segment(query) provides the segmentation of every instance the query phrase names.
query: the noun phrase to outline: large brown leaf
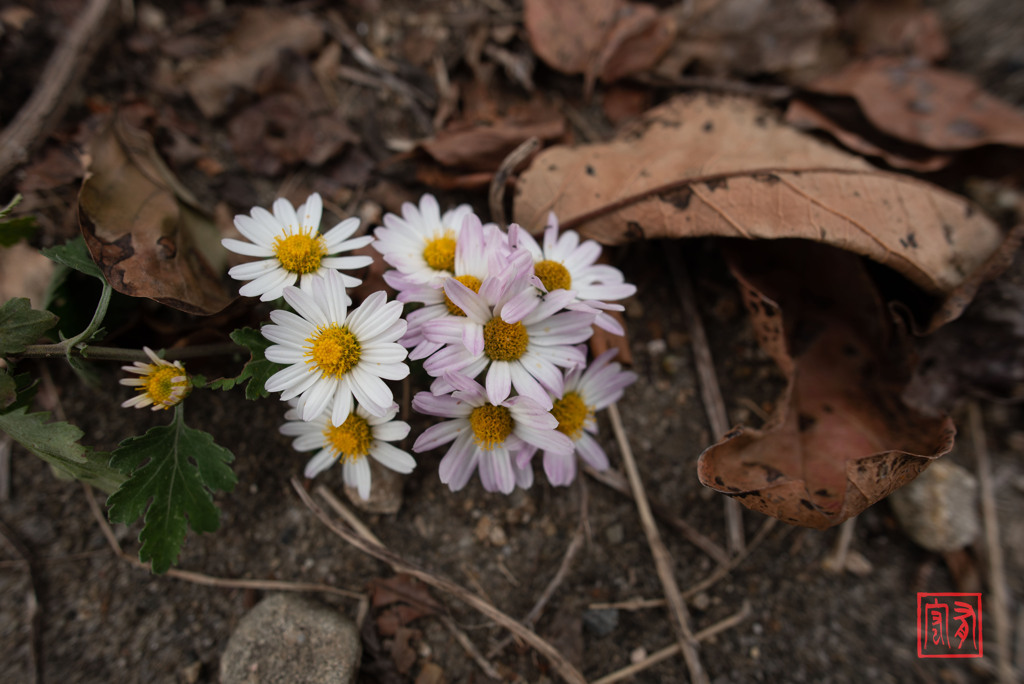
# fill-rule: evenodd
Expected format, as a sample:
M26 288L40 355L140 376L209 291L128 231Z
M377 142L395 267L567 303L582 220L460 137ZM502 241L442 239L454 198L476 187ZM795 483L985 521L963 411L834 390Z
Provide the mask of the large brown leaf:
M146 297L193 314L213 314L224 308L232 300L220 278L226 259L215 225L198 208L198 203L160 159L148 134L115 120L91 141L89 152L91 161L79 195L79 216L82 232L92 256L114 289L130 296Z
M853 254L810 242L789 240L770 243L737 242L729 246L730 265L739 282L759 340L790 379L775 415L764 429L736 428L700 456L697 472L703 484L738 499L748 507L795 524L824 529L844 521L913 479L932 460L951 450L955 431L950 418L930 418L907 407L900 398L908 378L905 346L861 261Z
M903 175L880 171L860 159L779 123L775 115L747 99L698 96L678 97L654 109L608 143L549 149L540 154L517 182L514 215L517 222L534 232L543 228L548 211L556 212L562 224L609 245L644 238L716 235L752 239L806 238L864 255L903 274L918 287L946 302L967 303L958 293L1004 240L998 227L967 200L928 183ZM932 327L957 316L960 309L947 307Z

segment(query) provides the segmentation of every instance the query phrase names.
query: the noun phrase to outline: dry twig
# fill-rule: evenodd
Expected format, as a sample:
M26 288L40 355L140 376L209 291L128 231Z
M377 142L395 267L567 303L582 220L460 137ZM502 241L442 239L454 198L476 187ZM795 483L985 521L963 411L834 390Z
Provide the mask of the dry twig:
M110 16L111 0L90 0L55 50L37 81L39 85L11 122L0 134L0 178L5 177L12 169L28 160L31 148L36 145L48 129L59 120L67 106L69 97L74 90L68 86L89 67L92 58L104 42L105 20Z
M525 641L541 655L549 660L553 668L565 681L585 684L586 680L578 670L548 642L485 600L449 579L435 575L410 563L379 544L374 544L330 517L311 497L296 478L291 478L292 485L307 508L334 533L355 548L389 565L396 572L408 574L462 601Z
M669 270L673 275L692 344L695 365L700 384L700 392L714 437L725 435L729 428L729 422L724 402L718 382L712 355L703 324L698 311L692 285L685 269L685 264L678 250L674 249L670 253ZM728 547L733 554L742 553L744 546L744 539L741 504L729 497L724 497L724 502Z
M453 619L447 615L440 615L439 617L443 625L451 632L458 642L467 653L488 677L497 680L502 680L501 675L494 666L479 650L463 631L459 629Z
M504 205L505 187L509 177L519 165L531 156L540 146L540 140L536 137L531 137L515 148L502 162L492 179L490 184L488 197L491 216L496 223L503 228L507 228L506 215Z
M608 408L609 415L638 510L643 528L652 553L669 609L670 621L676 634L679 648L687 665L690 675L690 681L694 684L701 684L709 681L701 663L697 643L689 626L689 617L688 612L674 577L672 560L661 538L649 506L637 466L628 443L616 404L612 403Z
M282 591L331 594L348 598L363 599L363 593L322 584L260 579L242 579L222 578L197 572L170 568L164 575L200 585L229 589L250 589L264 591ZM99 525L104 536L114 552L120 559L135 567L151 571L151 564L142 562L137 558L124 552L99 506L91 487L87 484L82 484L92 515Z
M1003 553L1000 541L994 486L981 409L977 401L973 399L968 405L968 417L971 431L972 445L976 455L986 545L988 557L990 591L992 599L989 603L995 628L997 672L1000 684L1009 684L1018 681L1015 676L1010 651L1010 619L1008 611L1009 599Z

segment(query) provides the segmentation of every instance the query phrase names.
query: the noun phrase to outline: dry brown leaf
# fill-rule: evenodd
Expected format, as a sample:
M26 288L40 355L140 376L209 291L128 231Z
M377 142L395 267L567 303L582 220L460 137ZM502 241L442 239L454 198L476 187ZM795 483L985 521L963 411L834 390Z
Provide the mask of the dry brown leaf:
M550 141L561 137L565 131L565 121L561 115L553 112L548 118L522 121L503 119L490 124L479 124L465 121L452 124L432 138L421 143L421 147L441 165L479 171L494 171L499 167L502 160L522 142L532 137Z
M973 79L959 73L927 66L915 61L889 57L879 57L850 63L843 71L818 80L806 87L810 91L826 95L853 97L870 122L886 134L939 151L956 151L992 144L1024 147L1024 113L1002 100L983 91Z
M189 191L176 179L157 154L151 136L116 119L90 143L91 162L79 195L79 218L83 235L93 257L113 289L131 296L146 297L193 314L213 314L224 308L232 300L219 277L226 260L217 229L203 214Z
M824 130L847 148L866 156L880 157L891 167L924 173L936 171L946 167L953 160L953 155L940 153L891 139L884 141L886 145L878 144L869 139L870 131L853 130L854 126L844 127L821 110L802 100L795 99L790 102L785 115L786 122L802 130Z
M786 241L767 243L737 242L729 246L730 265L739 282L760 343L790 378L775 415L764 429L736 428L700 456L697 472L703 484L740 500L745 506L793 524L823 529L843 522L910 481L932 461L951 450L955 431L950 418L932 418L913 411L900 400L908 376L906 348L861 261L855 255L806 241Z
M843 15L842 22L845 29L854 39L856 53L863 55L886 54L898 54L916 57L931 62L942 61L948 54L949 46L942 29L941 21L936 10L924 7L921 0L861 0L852 5Z
M239 27L228 37L221 55L196 65L186 80L186 88L196 105L207 118L215 118L226 112L232 103L237 90L254 91L261 79L269 78L267 71L277 68L283 51L288 50L300 55L308 55L323 43L324 29L313 16L278 9L260 8L249 8L244 11Z
M654 5L616 0L525 0L524 5L524 20L532 50L549 66L567 74L586 74L589 91L595 77L610 82L650 69L662 58L671 45L676 33L675 18L661 12Z
M613 142L575 147L553 147L541 153L517 182L514 220L534 232L544 227L548 211L558 214L561 224L608 245L644 238L716 235L752 239L802 238L827 243L868 257L899 272L928 293L963 308L967 301L955 297L1004 240L997 226L962 197L908 176L879 171L862 160L779 123L773 114L750 100L699 95L672 99L622 131ZM956 317L958 307L944 310L945 321Z
M834 10L820 0L719 0L714 2L678 3L669 11L679 27L678 36L668 53L655 70L657 74L672 78L680 75L696 61L706 71L718 76L790 72L818 66L821 61L824 38L835 31L837 20Z

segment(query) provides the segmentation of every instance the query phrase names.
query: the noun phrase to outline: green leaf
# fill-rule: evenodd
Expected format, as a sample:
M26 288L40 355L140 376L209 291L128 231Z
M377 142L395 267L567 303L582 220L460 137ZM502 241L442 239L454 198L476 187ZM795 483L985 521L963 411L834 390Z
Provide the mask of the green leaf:
M80 235L66 243L41 250L43 255L58 263L75 270L97 278L105 282L105 279L101 270L91 257L83 237Z
M9 375L5 369L0 369L0 409L5 409L13 403L17 395L17 388L16 383L13 377Z
M212 389L229 390L242 382L248 381L245 392L246 398L250 400L265 398L270 395L265 388L266 380L285 366L266 360L265 351L272 344L262 336L259 331L248 327L234 330L230 335L233 341L249 350L251 354L250 360L246 364L238 376L231 378L222 378L209 382L208 387Z
M15 218L0 221L0 246L9 247L31 236L38 227L34 216L23 216Z
M176 407L174 420L170 426L152 428L144 436L125 439L113 453L110 464L130 478L107 499L110 519L115 522L132 523L145 513L145 522L139 538L142 543L140 561L151 561L154 573L163 574L177 559L188 527L197 532L210 532L219 528L219 511L213 502L210 490L231 491L238 480L228 465L233 459L231 452L214 443L212 436L205 432L189 428L184 424L182 405Z
M95 451L78 443L83 434L79 428L65 422L49 422L50 414L46 412L27 413L27 408L23 406L0 414L0 429L24 447L51 465L58 474L71 477L93 485L107 492L113 491L122 484L125 478L107 464L108 455Z
M6 302L0 309L0 356L6 356L24 351L26 345L34 343L42 334L54 326L57 321L57 316L47 311L33 310L27 298L16 298Z

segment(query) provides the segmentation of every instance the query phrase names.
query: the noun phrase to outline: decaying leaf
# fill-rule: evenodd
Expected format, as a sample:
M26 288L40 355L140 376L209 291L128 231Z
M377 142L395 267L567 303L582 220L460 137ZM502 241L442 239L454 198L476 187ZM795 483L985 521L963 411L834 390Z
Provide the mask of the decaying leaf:
M891 57L878 57L854 62L838 73L820 79L806 86L808 90L824 95L854 98L863 113L872 124L888 135L935 150L952 151L975 148L984 145L996 144L1020 147L1024 146L1024 113L1002 100L982 90L973 79L965 75L924 65L917 61Z
M427 586L410 575L401 574L388 578L376 578L370 581L371 602L375 609L384 609L378 615L376 622L379 633L384 636L391 636L417 618L434 614L441 610L441 606L431 595Z
M790 380L775 414L764 429L737 428L702 453L697 467L702 484L739 499L745 506L795 524L823 529L843 522L912 480L929 462L951 450L955 433L951 419L927 417L906 406L900 398L908 376L905 346L861 261L855 255L805 241L783 241L768 243L737 242L728 246L730 265L739 282L759 340Z
M650 69L662 58L671 45L676 33L674 17L659 11L654 5L616 0L526 0L524 4L524 21L532 49L548 65L566 74L585 74L589 85L598 76L606 83Z
M173 175L157 154L150 135L115 120L90 143L91 163L79 195L79 216L82 232L92 256L113 288L129 296L146 297L193 314L210 314L222 310L231 300L219 276L224 267L225 256L216 227L198 208L198 203Z
M261 79L269 78L268 70L278 68L281 52L288 50L305 56L322 44L324 32L319 22L311 16L272 8L247 8L239 25L228 38L221 54L210 60L198 64L186 81L186 88L196 105L207 118L214 118L226 112L234 100L237 91L255 91Z
M754 239L802 238L822 242L869 257L895 270L938 300L957 303L942 310L942 320L932 319L930 328L956 317L969 300L958 296L960 287L977 287L971 280L1004 241L999 228L967 200L935 186L904 175L880 171L860 159L779 123L774 115L748 99L681 96L655 108L608 143L548 149L539 155L517 182L514 219L532 232L543 228L548 211L555 211L562 225L609 245L642 238L716 236Z
M791 72L821 65L824 38L835 30L837 22L834 10L821 0L704 0L676 4L667 12L674 17L679 27L679 34L668 53L655 69L655 73L668 77L678 76L696 62L706 71L719 76Z
M859 55L896 54L911 56L931 62L943 60L948 54L949 46L942 29L940 17L936 9L923 6L922 0L861 0L852 4L842 16L843 27L853 36L855 50Z

